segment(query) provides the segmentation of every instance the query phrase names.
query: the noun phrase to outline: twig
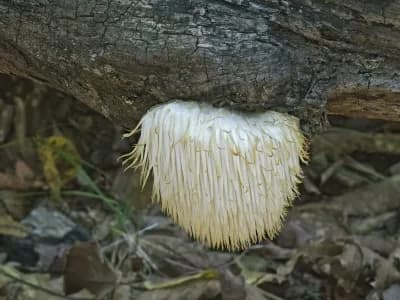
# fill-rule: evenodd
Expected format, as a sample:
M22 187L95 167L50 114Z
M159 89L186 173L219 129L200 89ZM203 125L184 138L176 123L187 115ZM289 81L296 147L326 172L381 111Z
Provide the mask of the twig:
M261 289L260 288L261 293L264 293L262 294L270 299L275 300L284 300L284 299L280 297L265 290Z
M0 268L0 273L9 278L20 283L30 287L37 290L41 291L50 295L64 299L73 300L92 300L93 298L76 297L72 297L68 296L62 294L51 290L29 282L23 279L17 277L7 272Z

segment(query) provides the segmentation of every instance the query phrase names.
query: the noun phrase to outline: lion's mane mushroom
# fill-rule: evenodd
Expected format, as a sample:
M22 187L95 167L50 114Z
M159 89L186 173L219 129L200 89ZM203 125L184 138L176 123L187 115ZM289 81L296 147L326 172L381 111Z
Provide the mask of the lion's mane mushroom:
M287 114L270 111L262 113L245 113L233 111L223 108L216 108L204 103L175 101L153 107L145 114L137 127L124 137L128 137L141 130L140 138L133 151L124 155L126 167L141 167L143 186L152 172L154 178L153 189L153 199L160 203L163 210L195 238L213 247L224 248L234 250L246 247L251 243L263 239L266 235L272 239L280 229L287 210L298 193L297 187L302 175L300 162L307 159L306 143L296 118Z

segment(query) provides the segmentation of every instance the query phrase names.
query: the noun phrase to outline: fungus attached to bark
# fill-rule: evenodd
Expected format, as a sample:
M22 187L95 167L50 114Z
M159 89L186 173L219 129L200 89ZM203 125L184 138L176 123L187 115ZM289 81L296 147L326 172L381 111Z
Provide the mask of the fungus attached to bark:
M302 175L300 162L306 160L305 139L299 127L298 119L290 115L271 111L260 113L245 113L233 111L223 108L215 108L207 104L177 101L153 107L145 114L137 127L124 137L128 137L141 130L140 138L133 151L124 156L127 167L142 167L142 184L144 185L152 172L153 178L153 199L160 203L163 210L195 238L211 246L233 250L244 248L266 236L273 238L280 229L287 210L298 193L297 186Z

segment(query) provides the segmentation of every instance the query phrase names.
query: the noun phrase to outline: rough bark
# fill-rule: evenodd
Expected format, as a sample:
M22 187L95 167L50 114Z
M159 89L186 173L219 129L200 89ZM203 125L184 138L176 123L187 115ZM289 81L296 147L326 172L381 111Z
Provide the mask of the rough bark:
M0 72L30 78L56 88L72 95L121 125L131 127L150 106L173 99L189 99L244 109L282 109L296 114L308 123L317 122L327 106L334 114L374 117L396 120L400 115L400 0L253 0L26 0L0 0Z

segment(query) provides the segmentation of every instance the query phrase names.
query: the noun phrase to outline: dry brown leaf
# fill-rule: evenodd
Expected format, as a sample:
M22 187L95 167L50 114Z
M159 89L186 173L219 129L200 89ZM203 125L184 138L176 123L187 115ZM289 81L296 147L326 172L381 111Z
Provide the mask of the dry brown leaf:
M4 190L0 192L1 202L8 214L10 214L14 219L19 220L23 219L32 209L35 203L34 198L29 197L25 197L20 193L16 191L10 190Z
M100 254L98 246L94 243L84 243L73 246L66 255L64 274L64 289L66 294L72 294L84 289L88 290L100 299L103 297L115 288L120 278L119 274L115 271L111 267Z
M22 273L10 265L0 265L0 282L2 295L7 297L3 299L15 299L28 300L35 299L58 300L64 298L62 290L62 282L61 278L52 278L49 274L35 273ZM88 295L77 295L86 297L83 299L94 299Z
M400 257L400 248L396 248L391 254L388 259L381 259L377 265L376 272L376 279L375 286L380 289L383 289L388 287L394 283L400 282L400 273L398 269L398 264Z
M114 291L112 300L129 300L134 299L132 296L132 290L130 286L128 285L120 285Z
M0 172L0 189L1 189L22 190L25 187L23 182L16 176L12 174Z
M375 252L358 244L354 241L350 240L341 240L339 241L325 240L305 248L301 252L305 261L318 273L333 279L342 290L349 294L354 292L363 293L373 288L383 289L391 284L400 280L400 272L396 270L395 261L395 252L392 254L390 259L386 259Z
M307 244L310 240L315 239L314 230L316 225L311 226L305 222L298 218L293 218L291 214L287 220L285 225L275 242L281 247L295 249L303 246Z
M0 189L21 190L25 190L33 188L38 186L41 184L35 180L35 175L31 168L22 160L17 160L15 163L14 172L0 172Z
M186 284L177 286L173 288L161 289L154 290L150 291L146 291L141 293L136 297L131 299L142 300L183 300L214 299L220 292L220 286L217 280L202 280L198 281L193 281Z
M241 270L241 274L245 280L247 284L256 286L257 285L268 282L269 283L276 283L280 284L286 280L286 277L276 273L265 272L266 266L262 268L264 270L258 270L253 267L244 261L238 260L237 263L236 263Z
M343 236L344 232L340 232L343 228L343 223L346 224L351 217L364 217L377 216L389 212L397 211L400 207L400 201L397 201L400 190L400 176L394 176L379 183L372 184L358 188L340 196L334 197L330 202L321 202L306 204L295 208L293 212L302 212L306 214L304 219L305 221L315 218L311 223L315 226L322 227L318 230L324 230L331 233L324 234L323 238L331 236ZM334 224L328 225L326 220L332 220ZM338 226L333 233L331 229L332 226Z
M149 234L144 236L139 239L139 246L153 262L163 274L174 277L191 272L195 272L201 269L209 269L216 268L227 263L232 256L231 254L227 254L220 252L213 252L209 251L201 245L186 239L172 236L164 233L165 234Z
M371 216L383 213L389 211L393 211L400 208L400 201L395 201L400 193L400 176L395 176L376 184L373 184L357 189L338 197L335 197L331 203L333 207L338 210L343 211L345 216Z
M15 164L15 171L16 177L20 179L23 182L31 181L33 180L35 176L33 171L32 170L25 162L21 160L17 160Z
M228 268L224 268L219 271L219 277L221 288L221 294L222 299L227 300L241 300L246 298L246 292L245 288L246 284L245 279L240 273L239 270L236 272Z
M325 240L319 243L315 243L305 248L301 251L304 256L304 258L316 272L327 277L332 278L340 285L344 285L345 290L351 290L359 277L362 265L362 257L358 247L340 242Z

